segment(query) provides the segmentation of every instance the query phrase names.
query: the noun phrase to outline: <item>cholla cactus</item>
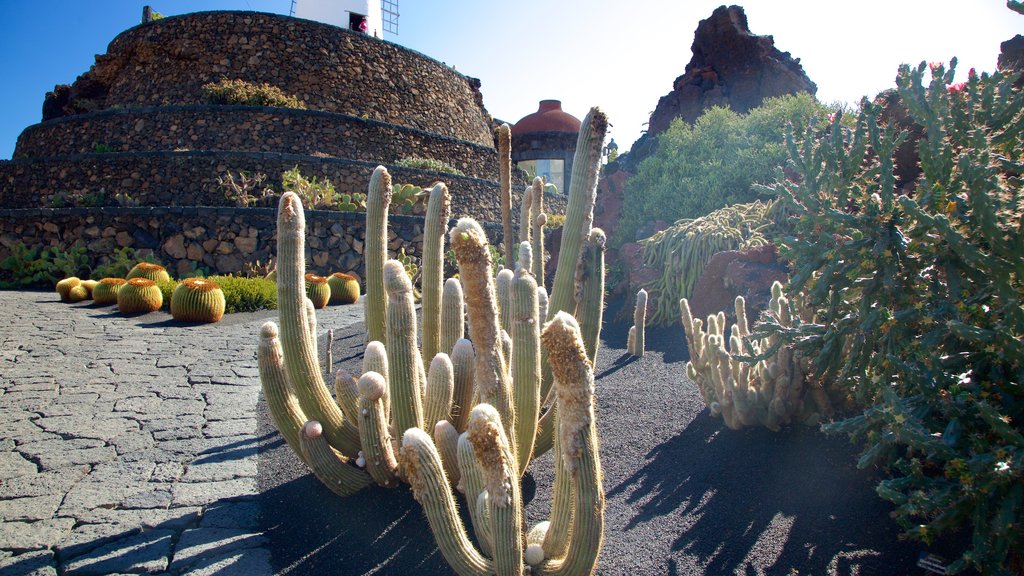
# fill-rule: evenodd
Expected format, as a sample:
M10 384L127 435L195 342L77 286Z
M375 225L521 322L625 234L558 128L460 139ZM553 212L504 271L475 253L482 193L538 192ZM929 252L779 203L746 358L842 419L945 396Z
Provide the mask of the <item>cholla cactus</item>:
M534 442L545 430L549 438L558 427L559 469L549 537L541 533L542 550L530 553L542 572L589 575L595 568L603 531L603 496L594 419L592 362L574 317L575 301L550 322L541 338L540 290L532 273L530 245L521 248L521 265L509 283L507 334L501 331L490 247L479 223L462 218L449 234L459 267L460 291L424 272L424 304L424 346L438 351L428 357L415 347L418 328L412 297L413 288L399 261L386 261L379 269L367 262L367 326L378 314L383 318L384 332L367 346L361 378L339 372L335 382L337 401L329 394L318 362L315 315L303 289L305 225L301 202L294 193L282 195L278 217L278 293L281 329L271 322L263 327L258 355L261 377L273 419L287 441L320 480L338 494L352 494L372 483L390 487L402 480L411 483L427 513L446 558L463 574L522 574L526 542L521 534L522 512L517 482L533 457L544 452ZM367 204L367 245L386 247L386 220L372 217L388 199L373 190L390 179L382 166L375 171ZM586 214L592 214L598 155L593 155L592 177L579 176L580 189L569 197L583 240L592 235ZM465 492L478 539L491 560L470 549L468 537L459 524L450 484L455 480ZM539 416L547 394L540 375L543 349L558 380L557 405ZM601 270L578 266L579 251L563 259L567 285L559 292L573 295L574 284ZM606 118L594 109L586 137L603 141ZM429 258L425 248L423 268L442 268L443 236ZM430 329L426 317L428 298L459 309L431 314ZM447 219L446 211L429 209L425 233ZM429 204L447 205L447 189L442 184L433 188ZM463 297L471 341L464 338ZM398 433L404 437L401 458L396 457ZM583 153L596 147L588 140L581 140Z
M751 338L743 297L735 299L736 322L727 333L724 311L708 317L706 331L702 320L692 318L688 300L680 299L681 318L686 335L691 360L686 364L687 375L697 384L702 397L713 415L722 417L727 426L734 429L758 425L774 430L793 422L816 422L834 412L831 403L820 383L808 381L809 366L788 347L780 346L776 337ZM782 327L793 327L796 323L792 307L779 282L774 282L768 314ZM749 361L767 354L765 359Z

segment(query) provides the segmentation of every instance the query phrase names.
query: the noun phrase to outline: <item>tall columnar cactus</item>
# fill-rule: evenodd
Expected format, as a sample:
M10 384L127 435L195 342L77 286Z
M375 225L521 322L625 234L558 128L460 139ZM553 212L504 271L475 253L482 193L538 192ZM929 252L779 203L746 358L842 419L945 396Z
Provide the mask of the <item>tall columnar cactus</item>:
M511 128L506 122L500 126L497 131L498 154L499 166L500 200L503 230L503 252L504 260L507 266L512 266L515 253L511 211L512 207L511 202Z
M636 296L634 315L634 324L631 328L630 334L631 338L631 344L628 352L635 356L642 357L645 353L645 337L646 315L648 292L644 289L640 289Z
M539 285L543 285L545 281L545 270L544 229L547 219L544 209L543 199L544 195L544 183L542 178L535 177L530 187L531 211L532 216L529 224L531 231L529 239L532 244L532 250L534 255L533 266L533 273Z
M366 277L366 295L365 312L368 341L379 341L386 344L385 327L385 305L386 297L383 284L383 269L387 256L387 220L392 191L391 176L383 166L378 166L372 173L367 196L365 242L364 247L364 257Z
M575 312L575 286L576 264L592 227L601 154L608 125L607 116L597 108L592 108L584 120L579 133L574 158L559 257L560 262L556 272L549 302L548 317L553 318L558 311Z
M737 322L727 332L724 313L708 316L705 330L703 321L692 318L688 299L680 299L681 317L691 358L686 366L687 374L697 385L713 416L720 416L728 427L737 429L747 426L761 425L773 430L794 422L816 422L823 417L832 415L833 407L821 384L807 380L809 363L796 356L790 347L780 346L777 337L751 338L744 299L737 296L735 303ZM794 328L799 322L779 282L774 282L768 311L773 321L786 328ZM750 358L767 357L753 363Z
M567 543L562 554L553 557L539 544L550 531L551 522L542 522L524 539L522 499L519 489L519 469L499 414L493 407L482 403L473 409L468 430L464 435L473 449L473 456L482 476L482 486L463 483L467 499L475 509L474 522L487 523L476 531L486 533L493 558L487 558L473 546L458 516L455 499L441 465L441 459L430 437L418 430L409 430L403 437L401 457L416 497L422 504L443 555L460 575L520 575L527 571L525 560L530 560L530 574L593 574L602 543L604 500L593 399L593 374L576 321L569 315L561 312L544 330L543 340L550 353L557 384L558 422L560 452L555 463L571 480L564 485L569 497L561 499L561 505L576 512L567 514L573 519L566 533Z
M428 362L439 352L451 353L451 349L444 350L441 345L442 335L442 303L444 286L443 267L445 236L448 221L450 217L450 199L447 187L442 183L438 183L430 190L427 205L427 212L424 224L424 237L421 282L423 329L423 359Z

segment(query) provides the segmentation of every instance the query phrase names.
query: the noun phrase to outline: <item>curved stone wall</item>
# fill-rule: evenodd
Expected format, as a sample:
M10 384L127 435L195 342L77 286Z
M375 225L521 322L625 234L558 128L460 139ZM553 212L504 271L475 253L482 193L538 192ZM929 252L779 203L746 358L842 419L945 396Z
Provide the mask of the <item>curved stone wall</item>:
M122 247L131 247L141 256L152 254L178 278L200 267L217 274L240 274L246 263L266 262L276 254L276 210L271 208L155 208L85 208L0 210L0 261L8 256L12 244L19 241L31 248L58 246L66 248L78 242L86 247L92 267L109 262L112 252ZM307 211L307 270L321 275L341 271L364 275L362 254L365 238L365 215L324 211ZM401 250L417 258L421 256L423 217L392 215L389 219L389 253L393 256ZM501 225L483 224L492 242L500 239Z
M389 164L408 157L423 157L442 161L472 177L492 179L498 175L497 158L493 148L416 129L329 112L246 106L193 105L109 110L54 119L26 128L19 137L13 158L20 159L93 153L98 144L116 152L191 150L222 150L324 155L341 158Z
M477 81L463 76L444 64L397 45L326 24L271 14L251 12L203 12L165 18L131 28L117 36L108 46L108 53L97 57L96 64L71 87L68 101L47 107L71 114L112 108L204 103L201 86L222 79L239 79L255 83L268 83L304 101L310 109L333 112L411 127L492 147L493 139Z
M338 193L365 192L376 163L333 158L319 158L301 155L249 152L195 151L92 154L7 161L0 161L0 206L25 208L50 207L54 195L60 193L82 204L90 203L82 196L95 195L102 190L108 199L104 204L115 205L114 196L121 192L143 206L231 206L216 178L230 171L235 174L243 170L268 175L266 184L281 192L280 175L297 165L304 176L330 179ZM394 182L427 187L438 181L446 182L452 195L452 215L470 216L483 221L501 221L497 182L442 173L387 166ZM514 190L514 197L521 195L522 189Z

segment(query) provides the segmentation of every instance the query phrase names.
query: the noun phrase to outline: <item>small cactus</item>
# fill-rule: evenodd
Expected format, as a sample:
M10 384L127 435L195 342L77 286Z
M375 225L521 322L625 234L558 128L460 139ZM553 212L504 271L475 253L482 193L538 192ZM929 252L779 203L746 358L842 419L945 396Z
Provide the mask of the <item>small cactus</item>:
M354 276L340 272L336 272L329 276L327 280L330 290L329 304L352 304L357 302L360 296L360 286L358 281Z
M170 312L173 318L180 321L214 323L222 319L226 306L225 296L221 288L216 282L203 278L186 278L173 291L170 302Z
M93 298L93 294L94 290L98 283L98 281L89 279L87 280L82 280L81 284L86 290L88 294L87 298Z
M102 278L93 290L93 299L95 304L100 305L104 305L117 304L117 294L120 289L127 281L122 278Z
M138 262L129 272L125 278L129 280L135 278L144 278L152 280L157 283L162 283L171 281L171 277L165 268L161 265L149 262Z
M68 292L68 296L67 301L73 303L80 302L86 300L89 296L87 288L82 284L78 284L70 289Z
M72 276L58 281L56 285L56 290L62 301L70 301L70 293L71 289L81 284L81 280L77 277Z
M630 342L628 352L635 356L642 357L645 353L645 336L646 314L648 295L646 289L641 289L637 292L634 314L634 324L631 328L630 333Z
M163 305L163 294L156 282L150 279L137 277L128 280L117 292L117 302L120 312L124 314L142 314L159 310Z
M306 295L312 303L315 309L319 309L323 308L329 303L332 293L326 277L321 276L308 272L305 276L305 285Z

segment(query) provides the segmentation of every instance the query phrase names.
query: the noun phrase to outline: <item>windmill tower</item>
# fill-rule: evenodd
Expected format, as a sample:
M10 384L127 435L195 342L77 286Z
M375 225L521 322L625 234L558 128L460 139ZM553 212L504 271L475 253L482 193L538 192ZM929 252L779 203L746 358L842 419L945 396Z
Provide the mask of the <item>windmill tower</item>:
M385 31L397 35L398 0L292 0L290 12L292 16L334 25L382 39Z

